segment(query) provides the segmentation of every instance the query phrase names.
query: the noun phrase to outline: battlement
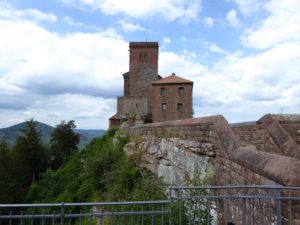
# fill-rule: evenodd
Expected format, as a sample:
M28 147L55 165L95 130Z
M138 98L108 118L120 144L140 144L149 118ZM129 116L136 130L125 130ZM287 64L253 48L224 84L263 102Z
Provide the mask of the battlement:
M129 46L130 49L135 48L157 48L157 50L159 46L158 42L131 42L130 41Z

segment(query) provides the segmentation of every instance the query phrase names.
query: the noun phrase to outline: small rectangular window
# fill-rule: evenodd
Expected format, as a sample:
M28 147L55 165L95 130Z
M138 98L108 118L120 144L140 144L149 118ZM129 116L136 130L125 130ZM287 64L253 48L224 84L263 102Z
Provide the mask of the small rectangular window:
M148 54L146 53L140 53L139 55L140 63L142 63L146 62L148 58Z
M181 103L177 103L177 111L182 111L183 109L183 104Z
M162 103L162 111L166 111L167 109L167 103Z
M184 87L179 87L178 89L178 93L179 95L183 95L184 93Z
M163 95L166 93L166 88L162 87L160 90L160 94Z

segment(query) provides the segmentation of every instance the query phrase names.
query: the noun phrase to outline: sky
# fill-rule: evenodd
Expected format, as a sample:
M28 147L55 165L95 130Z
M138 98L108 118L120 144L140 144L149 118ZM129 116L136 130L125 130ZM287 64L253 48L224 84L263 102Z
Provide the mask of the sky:
M193 97L194 117L200 117L221 114L230 122L252 121L257 120L267 113L282 114L300 114L300 0L131 0L0 0L0 128L7 127L32 118L41 122L54 126L63 121L74 120L78 128L89 129L106 129L108 125L108 118L116 112L117 103L116 98L123 95L123 74L129 70L129 57L128 50L130 41L158 41L160 46L159 61L159 74L164 77L174 73L194 82Z

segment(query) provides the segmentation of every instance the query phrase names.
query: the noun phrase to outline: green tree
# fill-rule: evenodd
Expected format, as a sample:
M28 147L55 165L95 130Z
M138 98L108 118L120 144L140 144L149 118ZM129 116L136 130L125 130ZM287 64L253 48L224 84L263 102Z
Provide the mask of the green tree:
M0 141L0 178L1 176L0 183L0 202L3 203L11 203L12 200L10 191L11 189L11 181L10 176L11 178L12 161L10 155L10 148L5 138L1 138Z
M72 120L68 122L63 121L58 125L56 126L51 135L50 143L51 157L52 157L51 161L51 165L53 169L57 169L67 160L70 155L78 150L77 146L79 142L79 135L73 131L76 127L75 122L76 121Z
M38 131L37 126L37 122L32 119L27 121L24 129L20 130L15 143L10 153L10 163L12 164L10 172L10 188L12 200L11 203L18 203L26 201L26 195L27 191L31 184L37 181L41 178L41 174L46 170L48 160L46 148L42 144L40 131Z
M47 152L42 143L41 136L41 132L37 128L37 122L32 119L26 122L26 125L24 129L20 130L20 132L16 139L14 147L15 155L20 162L25 170L24 172L29 172L24 176L29 175L31 178L31 184L35 181L40 179L41 172L44 172L47 166Z

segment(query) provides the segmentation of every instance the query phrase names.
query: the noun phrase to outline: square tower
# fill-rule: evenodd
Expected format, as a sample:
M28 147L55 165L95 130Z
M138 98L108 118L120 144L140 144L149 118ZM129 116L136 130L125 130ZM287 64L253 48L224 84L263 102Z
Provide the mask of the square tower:
M124 96L118 97L117 112L114 116L110 118L110 126L131 125L152 121L151 115L152 87L152 83L156 81L161 77L158 74L158 61L159 47L158 42L129 42L129 71L123 74L124 82Z
M158 61L159 47L158 42L130 42L129 47L130 56L129 63L129 70L128 77L124 81L124 87L127 86L128 90L124 91L130 96L135 97L147 97L151 98L151 91L152 83L158 79ZM127 79L128 84L125 84Z

